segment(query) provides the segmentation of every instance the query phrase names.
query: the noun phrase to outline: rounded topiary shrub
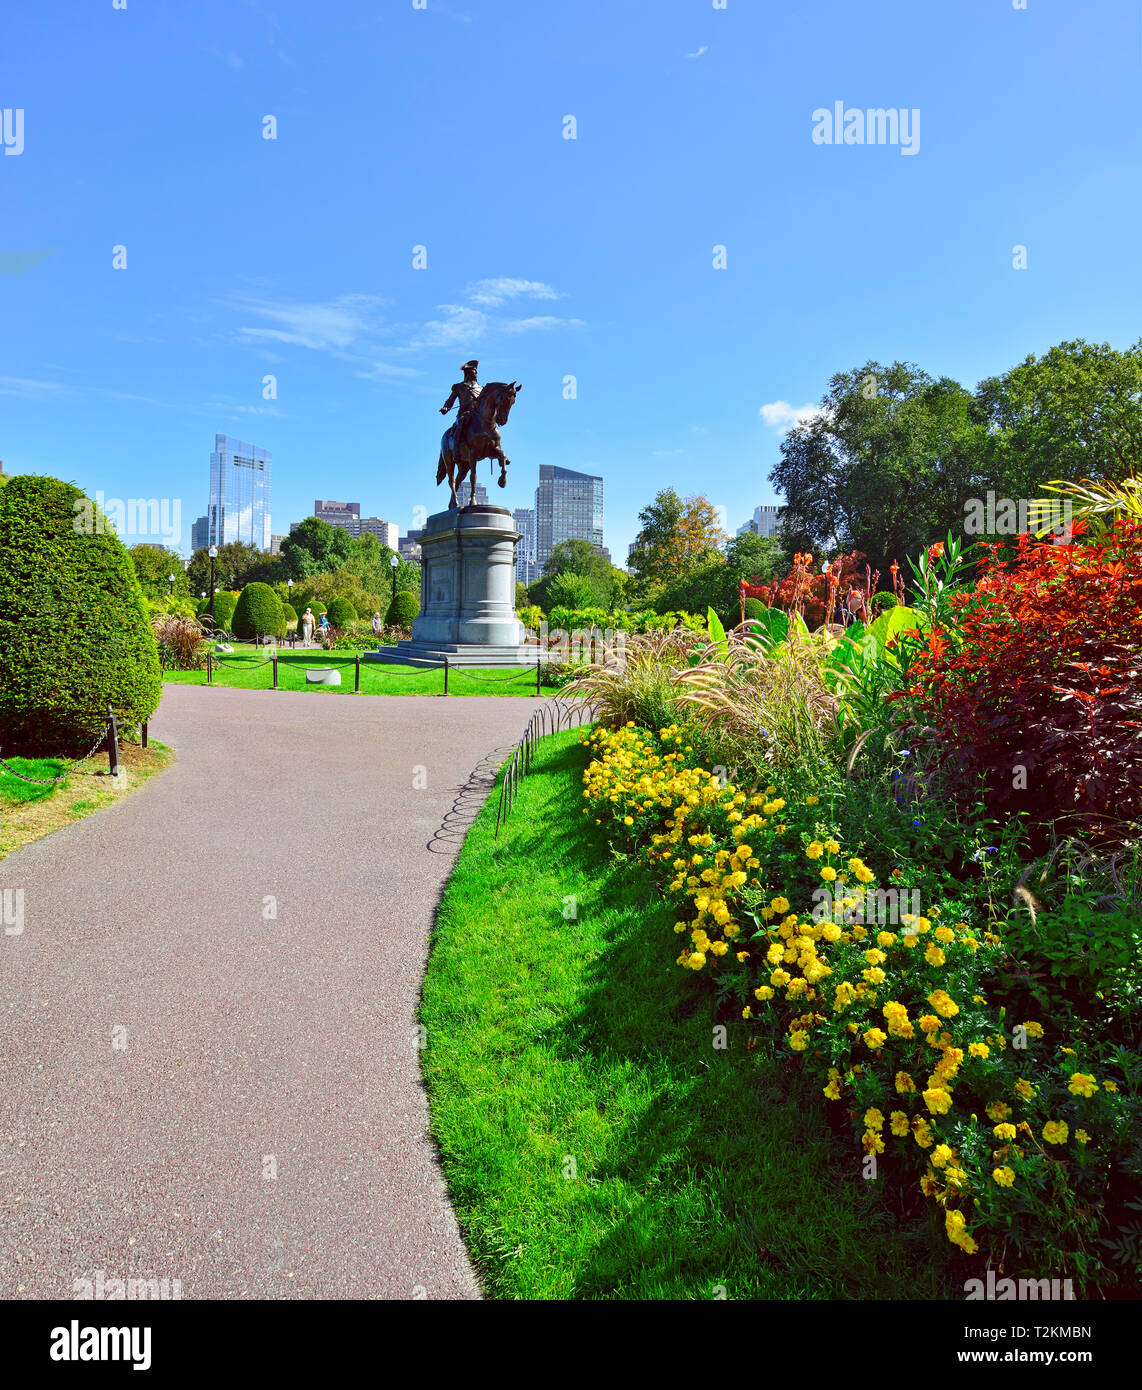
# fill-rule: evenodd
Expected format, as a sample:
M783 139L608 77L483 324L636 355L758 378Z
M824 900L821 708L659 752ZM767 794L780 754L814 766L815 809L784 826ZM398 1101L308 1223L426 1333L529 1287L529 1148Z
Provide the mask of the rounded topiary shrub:
M268 584L253 581L242 590L233 614L232 628L235 635L242 638L269 637L280 637L284 635L285 623L282 601Z
M223 630L230 630L237 600L229 591L220 591L214 595L214 622L216 627ZM210 618L210 601L208 599L199 603L197 614L200 618Z
M162 687L157 645L134 566L112 527L78 488L50 477L18 474L0 490L0 744L8 748L13 741L45 747L68 747L92 739L105 724L110 705L125 728L135 727L150 718L158 704Z
M287 626L298 622L298 615L292 605L283 601L282 606L284 620Z
M386 619L386 624L406 628L410 626L420 612L420 602L419 597L415 592L407 590L397 591L390 603Z
M358 616L357 610L350 600L340 596L336 596L331 601L327 611L329 623L340 628L344 628L357 620Z
M880 591L873 596L872 605L873 611L877 613L892 607L897 606L898 601L895 595L888 591Z
M746 619L757 619L761 617L765 606L758 598L750 596L744 600L744 612Z

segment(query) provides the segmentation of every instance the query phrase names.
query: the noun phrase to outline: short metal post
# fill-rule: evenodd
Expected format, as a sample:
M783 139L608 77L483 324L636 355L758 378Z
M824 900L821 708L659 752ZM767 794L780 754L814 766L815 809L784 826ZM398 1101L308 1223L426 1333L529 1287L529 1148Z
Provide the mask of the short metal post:
M537 658L536 673L536 692L537 696L541 694L541 672L542 664L541 659Z
M212 652L207 652L207 683L208 685L212 684Z
M359 653L356 657L355 672L355 682L354 693L360 693L361 659Z
M449 663L447 655L444 656L444 695L448 696Z
M141 746L145 749L148 745L148 724L145 720L141 727Z
M278 657L276 651L272 659L273 671L273 689L279 689Z
M117 734L117 721L113 708L109 707L109 741L108 745L110 772L111 776L118 776L120 771L118 739Z

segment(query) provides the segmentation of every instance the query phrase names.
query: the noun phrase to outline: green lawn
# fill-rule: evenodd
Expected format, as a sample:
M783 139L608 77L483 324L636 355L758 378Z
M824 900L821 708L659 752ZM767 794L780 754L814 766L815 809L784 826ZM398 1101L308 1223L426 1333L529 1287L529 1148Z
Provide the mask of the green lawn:
M731 1027L726 1051L713 1048L713 1000L676 965L672 919L639 871L610 856L580 813L583 753L575 730L544 741L498 842L493 837L497 791L470 830L437 916L421 1014L428 1035L424 1063L436 1136L451 1193L471 1254L489 1295L506 1298L744 1299L943 1298L943 1260L926 1229L901 1230L861 1176L858 1158L829 1139L822 1097L807 1093L789 1065L768 1062Z
M279 649L279 689L339 694L353 693L355 672L354 653L345 651L328 652L318 649ZM442 669L422 670L410 666L361 661L361 695L442 695L445 675ZM500 669L470 671L455 669L449 671L449 696L477 696L535 695L536 674L534 665L516 672ZM263 649L236 645L234 653L214 662L213 684L245 689L272 689L272 668ZM341 672L341 687L306 685L305 668L333 666ZM164 671L164 682L201 685L206 683L206 671Z
M0 806L15 806L43 800L67 785L67 781L44 786L23 781L13 773L33 778L45 779L57 776L71 765L67 760L55 758L33 758L14 757L3 760L12 771L0 766Z

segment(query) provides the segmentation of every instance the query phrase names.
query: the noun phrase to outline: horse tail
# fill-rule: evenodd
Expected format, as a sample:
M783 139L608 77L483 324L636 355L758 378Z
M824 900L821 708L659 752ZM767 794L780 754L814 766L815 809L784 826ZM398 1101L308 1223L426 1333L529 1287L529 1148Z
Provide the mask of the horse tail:
M445 478L447 471L443 451L441 451L439 458L436 480L438 486Z

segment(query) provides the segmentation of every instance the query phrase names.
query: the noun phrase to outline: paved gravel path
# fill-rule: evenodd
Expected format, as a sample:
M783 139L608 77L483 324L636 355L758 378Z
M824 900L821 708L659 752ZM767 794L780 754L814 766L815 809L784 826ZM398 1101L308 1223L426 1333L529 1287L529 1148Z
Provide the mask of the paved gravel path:
M178 761L132 797L0 861L0 888L24 889L24 930L0 937L0 1297L69 1298L81 1278L181 1279L183 1298L462 1298L479 1296L435 1162L420 1076L415 1017L433 913L469 814L487 791L468 779L484 758L515 743L537 702L529 699L361 697L168 686L151 732L178 750Z

